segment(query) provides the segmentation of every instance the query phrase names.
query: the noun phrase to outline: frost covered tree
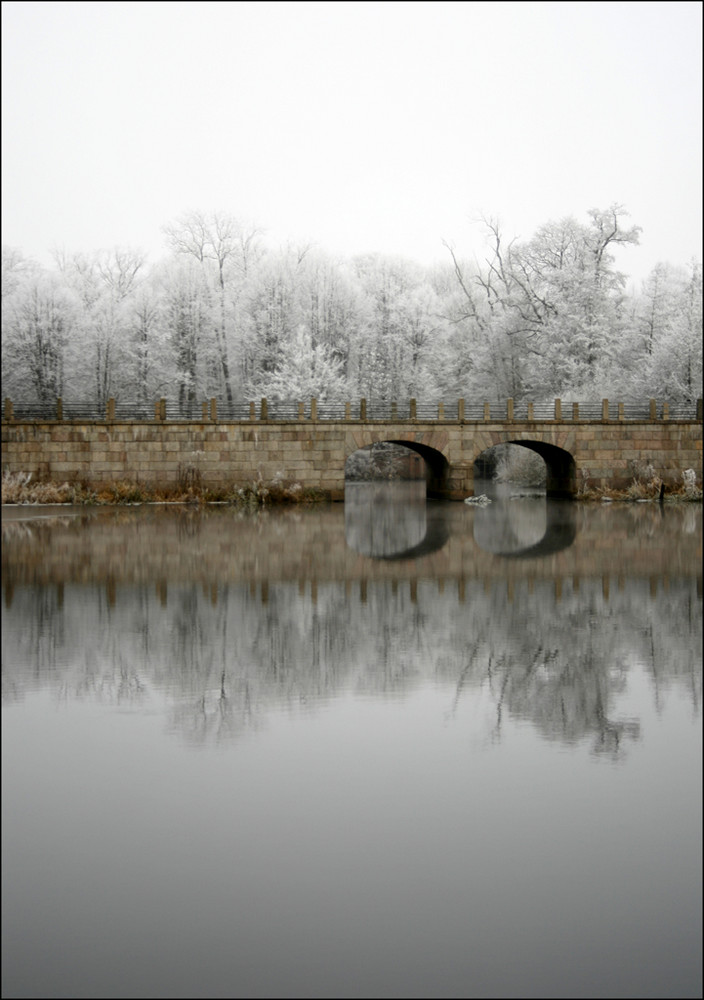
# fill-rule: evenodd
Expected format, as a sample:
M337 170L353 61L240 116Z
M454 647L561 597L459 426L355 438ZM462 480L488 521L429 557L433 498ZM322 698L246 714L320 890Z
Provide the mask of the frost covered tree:
M209 318L208 323L214 341L220 394L224 394L228 407L233 406L235 389L242 391L242 385L233 385L232 354L238 355L242 345L236 342L237 306L254 267L261 257L261 231L256 225L243 222L224 212L190 212L165 229L169 245L176 255L193 258L202 270L208 295Z
M640 227L626 225L624 220L627 214L621 206L615 205L606 211L590 210L588 224L584 225L570 218L542 227L525 247L517 247L516 256L524 279L522 286L536 316L533 357L537 360L531 379L534 389L548 394L575 395L596 391L612 361L623 332L623 310L625 276L616 269L612 249L620 245L636 245L639 239Z
M462 384L457 386L463 396L481 395L485 400L522 399L528 390L527 379L531 346L530 339L540 318L535 316L535 304L525 301L526 297L519 273L514 273L513 243L506 246L498 220L484 220L487 237L488 253L483 263L471 267L461 261L453 248L449 247L457 285L457 294L449 301L448 318L455 328L451 340L457 354L453 367L460 377Z
M2 296L3 302L10 299L28 277L39 274L41 270L38 264L24 255L20 249L8 246L2 246Z
M361 393L369 400L398 400L407 396L414 349L418 360L421 346L435 320L427 321L422 315L422 295L412 303L414 292L421 284L422 268L405 258L374 254L354 258L356 277L365 298L364 321L359 327L354 377ZM426 292L426 303L433 299L432 292ZM416 325L413 332L409 324L412 318Z
M661 262L656 265L644 282L640 291L630 297L620 336L612 348L612 358L603 380L606 393L625 399L654 398L675 403L692 403L702 395L702 292L701 265L694 260L689 267L677 267Z
M640 232L621 205L545 223L528 240L507 240L497 220L484 218L485 252L469 263L448 245L450 260L430 271L405 258L371 254L340 260L307 243L266 250L259 229L223 212L190 212L166 228L169 256L148 269L142 254L131 249L55 255L55 269L47 271L12 247L3 249L3 382L7 394L34 400L57 394L104 406L110 396L137 403L144 413L161 394L171 399L184 416L197 413L204 398L217 397L223 416L235 400L265 395L324 398L323 373L331 378L327 394L372 401L465 398L468 402L543 399L658 398L690 403L701 395L702 280L700 263L684 268L659 264L638 292L628 291L616 257L638 242Z
M342 372L343 365L340 359L335 358L330 348L324 343L315 343L310 329L302 323L283 344L279 362L272 372L264 372L257 386L258 394L271 399L306 401L315 398L320 402L344 399L345 381Z
M335 259L315 248L305 257L299 298L302 320L310 330L313 345L325 345L335 359L341 363L341 371L349 381L351 352L359 336L360 326L363 320L363 306L361 289L347 262Z
M154 401L167 391L171 372L170 334L164 322L164 303L153 271L136 291L130 303L126 318L133 361L133 377L130 384L130 394L146 413L150 411Z
M55 404L57 398L63 396L66 383L67 347L74 335L79 322L80 313L74 298L54 277L36 273L17 286L9 300L3 303L2 365L4 394L18 399L34 401L46 405Z
M70 347L76 359L71 368L80 378L72 379L74 392L86 393L85 379L88 371L90 389L88 394L99 408L103 410L110 396L132 394L135 371L128 321L130 303L139 283L139 276L145 264L145 255L135 250L116 248L88 255L80 253L56 255L56 262L66 284L71 288L81 304L80 321Z
M616 270L612 251L615 246L637 244L640 228L624 224L627 214L622 206L614 205L606 211L591 209L587 225L568 218L545 224L528 242L506 241L496 220L483 220L487 231L489 253L473 275L462 268L453 252L453 262L461 295L459 301L464 311L461 322L474 328L478 335L476 382L481 382L489 376L501 397L508 395L516 399L587 393L598 387L621 335L624 275Z
M247 316L247 332L245 362L246 385L248 393L259 393L259 387L281 367L287 344L293 344L295 332L301 324L306 325L305 297L306 259L311 250L311 246L290 244L276 252L267 254L260 263L249 287L244 308Z
M210 316L208 291L204 284L203 275L196 262L184 259L177 268L171 266L165 271L162 282L162 318L171 348L171 371L166 374L166 381L170 388L165 394L177 401L179 415L191 418L197 415L199 402L209 394L208 373L208 347L205 334L209 329Z
M653 396L681 403L691 403L702 396L702 273L700 264L693 261L688 274L682 271L667 319L661 326L653 341L652 349L648 356L648 382Z

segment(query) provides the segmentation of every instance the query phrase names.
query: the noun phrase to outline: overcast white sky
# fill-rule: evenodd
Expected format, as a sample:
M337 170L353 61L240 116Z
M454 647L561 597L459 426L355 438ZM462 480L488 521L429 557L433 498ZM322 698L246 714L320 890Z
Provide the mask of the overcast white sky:
M261 224L272 243L314 241L331 252L396 252L425 263L448 258L443 239L469 257L482 249L474 219L482 213L500 218L507 237L529 238L541 224L570 214L585 222L587 209L621 202L643 231L640 248L619 251L618 265L638 283L660 259L680 265L702 256L702 5L698 2L527 3L419 2L2 2L2 242L49 263L52 248L87 251L123 246L145 249L153 262L165 254L162 227L189 210L222 211Z

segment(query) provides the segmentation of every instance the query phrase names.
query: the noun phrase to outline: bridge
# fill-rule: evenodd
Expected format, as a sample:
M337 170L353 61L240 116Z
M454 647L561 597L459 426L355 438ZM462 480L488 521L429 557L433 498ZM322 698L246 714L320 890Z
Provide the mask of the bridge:
M548 404L506 402L499 407L485 403L468 406L464 400L421 407L413 399L402 407L390 402L372 409L363 399L353 415L350 403L327 407L314 399L307 403L250 403L238 414L219 412L216 399L203 402L200 414L189 419L168 412L165 400L156 401L153 415L129 413L112 398L100 417L70 410L60 399L51 413L30 411L5 400L2 424L3 472L31 474L36 481L84 481L96 486L125 480L149 487L173 488L186 478L213 489L271 481L295 482L332 500L344 499L346 459L356 451L385 441L404 446L421 456L425 463L428 497L460 500L474 494L474 463L487 450L499 444L516 444L537 452L546 461L548 497L574 497L582 487L624 489L633 481L635 470L648 468L670 489L682 484L682 470L693 469L700 483L702 475L702 400L682 410L652 399L643 403L563 403L559 398Z

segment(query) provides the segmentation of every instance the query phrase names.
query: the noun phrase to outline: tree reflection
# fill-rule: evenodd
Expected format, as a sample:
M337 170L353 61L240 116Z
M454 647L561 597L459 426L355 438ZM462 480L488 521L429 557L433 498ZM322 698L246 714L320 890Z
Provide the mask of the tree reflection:
M504 707L512 716L529 720L547 737L573 745L591 735L593 752L615 758L621 755L626 741L640 739L640 723L636 720L610 719L608 712L614 696L623 686L615 681L605 661L589 657L566 659L555 649L540 646L531 659L511 664L501 660L489 673L496 696L496 724L493 736L500 738Z
M119 524L109 515L3 529L3 698L12 701L33 690L48 689L63 697L145 705L152 697L169 706L170 728L194 745L235 740L263 723L268 712L314 707L349 693L403 697L425 685L443 685L450 692L449 717L458 722L466 701L489 694L493 708L492 738L501 740L506 718L527 721L546 738L572 745L587 740L595 753L617 758L639 735L638 712L622 712L633 666L647 670L657 705L677 683L698 712L701 701L701 512L633 508L607 511L556 502L537 514L508 513L512 523L485 532L484 512L455 504L424 505L425 540L434 524L447 535L444 545L420 557L407 558L419 543L404 527L405 557L379 559L352 552L345 541L346 515L340 507L275 513L257 519L188 510L173 514L121 512ZM575 542L550 553L536 551L550 535L552 524ZM475 542L481 534L488 543L504 539L504 550L488 553ZM520 558L507 558L505 540L515 541Z
M160 691L169 706L169 728L193 745L234 740L262 724L268 711L311 708L349 692L400 697L428 683L445 685L452 692L451 715L482 690L489 690L496 715L491 738L500 740L505 716L530 722L545 738L570 744L590 740L594 753L617 757L639 736L638 718L624 717L614 706L627 691L631 665L644 664L655 672L654 694L662 698L673 683L682 683L697 711L701 693L701 666L695 653L701 633L695 581L675 580L654 600L647 582L623 580L610 592L598 581L564 581L559 589L548 584L505 587L470 580L461 588L439 588L436 583L368 582L364 589L326 583L310 590L285 583L264 588L226 586L214 592L197 586L170 587L167 605L150 588L117 587L113 606L99 588L65 587L62 607L45 588L18 588L3 631L3 679L5 692L50 687L61 697L136 703ZM48 641L52 652L49 670L45 650Z

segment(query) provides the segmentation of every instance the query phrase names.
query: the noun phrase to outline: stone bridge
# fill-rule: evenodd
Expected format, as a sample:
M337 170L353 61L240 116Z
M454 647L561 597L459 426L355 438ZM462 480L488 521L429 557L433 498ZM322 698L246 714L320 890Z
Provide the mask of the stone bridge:
M367 419L363 406L359 418L351 418L348 403L343 417L319 418L314 399L306 418L300 405L297 417L270 419L264 399L258 414L252 405L248 419L219 420L214 401L203 405L202 420L167 419L158 406L153 420L116 419L113 400L103 420L33 419L18 419L6 400L2 430L3 472L31 473L35 480L82 481L97 485L120 481L170 488L194 472L203 485L214 488L279 479L298 482L303 488L318 490L334 501L344 499L345 463L353 452L384 441L402 445L424 458L428 497L461 500L474 493L474 463L488 448L509 442L540 453L547 466L547 495L573 497L582 485L622 489L632 482L635 470L649 467L669 487L682 484L682 470L693 468L700 483L702 475L702 400L688 418L671 417L667 404L646 403L638 417L628 415L623 405L603 400L599 414L584 417L578 404L564 405L557 399L549 416L536 417L531 403L519 417L509 399L501 418L491 414L486 404L482 415L469 419L460 400L455 417L446 417L441 403L435 418L419 418L413 400L407 418Z

